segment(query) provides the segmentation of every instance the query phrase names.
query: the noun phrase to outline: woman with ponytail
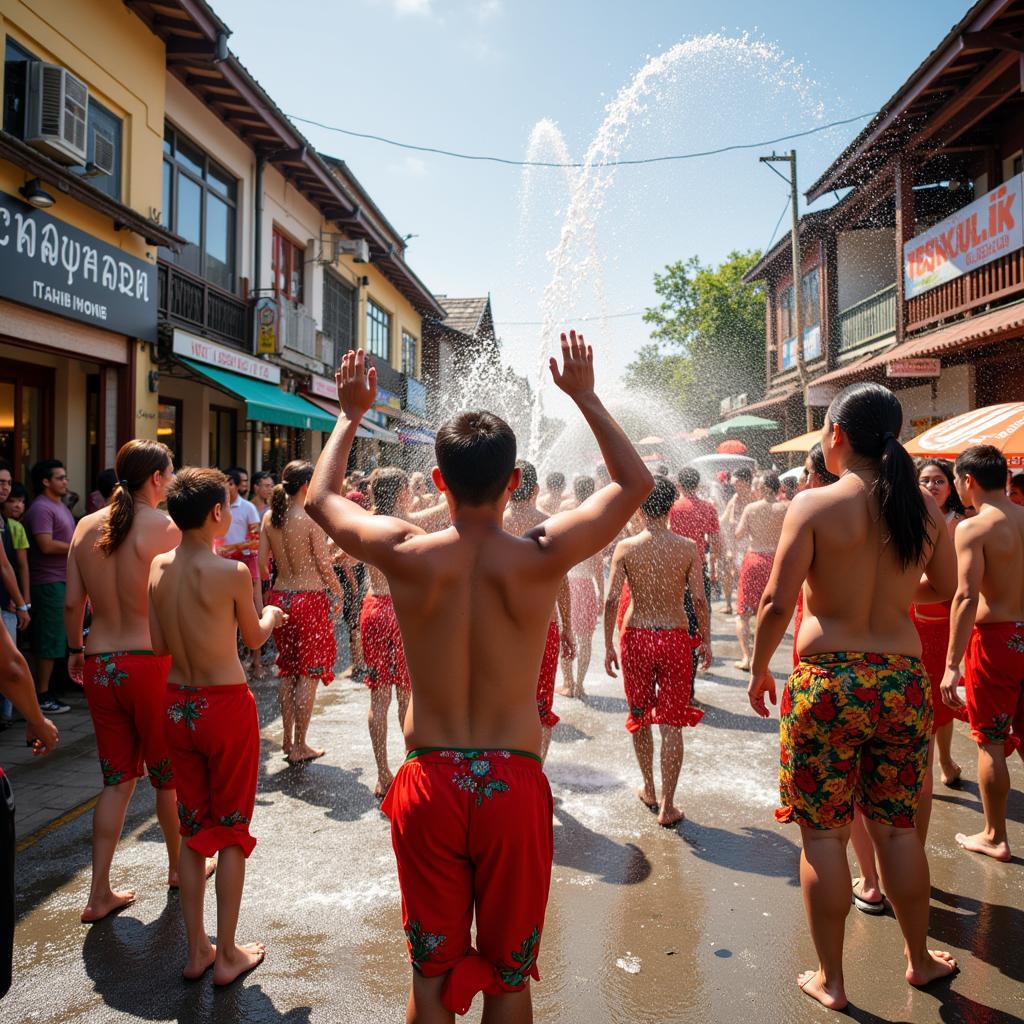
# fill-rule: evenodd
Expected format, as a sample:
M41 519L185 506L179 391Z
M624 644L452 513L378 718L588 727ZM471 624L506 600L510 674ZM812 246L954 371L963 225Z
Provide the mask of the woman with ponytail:
M108 505L85 517L77 524L68 555L64 621L69 647L68 674L83 685L93 723L104 787L93 813L92 882L88 903L80 914L83 922L97 921L135 900L135 893L111 888L110 871L128 805L138 779L146 773L156 792L156 810L168 851L168 885L177 887L180 837L175 788L164 730L164 701L169 659L153 654L148 611L148 582L152 559L178 546L180 534L167 515L159 510L172 476L172 457L167 447L157 441L132 440L118 451L115 468L117 482ZM93 611L87 645L83 640L83 619L87 599Z
M957 970L950 954L928 950L929 870L924 848L914 823L926 770L932 717L931 688L921 658L921 644L908 612L914 601L950 599L956 586L955 560L949 535L935 501L919 489L913 462L898 440L903 421L901 404L888 389L870 382L848 387L835 398L826 415L821 442L826 468L840 478L831 485L798 493L789 509L769 583L761 600L748 695L756 712L767 717L766 696L774 705L777 691L768 664L792 616L798 592L803 585L804 615L797 642L800 659L781 697L780 821L799 823L803 844L800 875L808 921L820 964L797 979L802 991L832 1010L848 1005L843 980L844 929L851 902L851 881L846 849L856 806L860 809L877 854L886 891L904 935L908 983L919 987Z
M318 682L332 683L337 650L332 620L332 604L339 607L344 597L338 580L333 571L326 535L303 510L305 498L314 467L309 461L294 460L285 467L271 497L269 510L264 515L261 532L259 562L264 573L272 556L277 573L273 588L267 593L265 603L281 607L288 616L286 624L274 630L279 678L279 698L284 736L282 747L285 759L294 765L321 757L326 751L308 745L306 737L312 714Z

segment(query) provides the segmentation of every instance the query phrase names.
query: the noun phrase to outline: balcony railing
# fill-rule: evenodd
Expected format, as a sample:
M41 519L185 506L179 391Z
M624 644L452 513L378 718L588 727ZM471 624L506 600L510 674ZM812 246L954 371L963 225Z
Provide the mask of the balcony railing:
M895 333L895 302L896 286L894 284L869 296L840 313L840 351L847 351L859 346Z
M247 350L251 348L248 302L160 259L157 266L158 286L158 312L160 316L236 347Z
M317 347L317 330L315 320L304 307L284 300L281 307L280 324L283 347L298 353L311 359L320 359Z
M906 331L912 332L941 320L976 310L991 303L1014 296L1024 295L1024 249L1018 249L968 273L908 300L906 304Z

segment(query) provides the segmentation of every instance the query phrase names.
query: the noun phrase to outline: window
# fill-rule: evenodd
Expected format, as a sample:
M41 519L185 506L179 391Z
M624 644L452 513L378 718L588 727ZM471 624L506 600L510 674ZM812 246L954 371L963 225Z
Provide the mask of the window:
M390 362L390 347L391 315L371 300L367 300L367 328L366 349L372 354Z
M779 338L786 339L794 335L793 322L793 289L792 285L779 294Z
M117 201L121 200L122 128L121 120L91 97L88 103L88 124L87 161L95 162L96 138L97 131L106 137L113 146L113 169L111 173L92 176L88 179L91 185Z
M323 282L324 291L323 302L323 333L334 341L338 359L342 353L356 348L356 319L357 299L355 289L350 287L329 271L325 271Z
M283 296L297 304L301 304L303 300L304 249L298 246L275 229L273 233L272 266L274 278L274 286L279 298Z
M803 276L802 283L802 301L801 320L805 329L818 323L820 318L819 268L815 267Z
M417 339L407 332L402 330L401 366L402 372L413 378L417 378Z
M166 125L164 139L162 224L185 238L188 244L178 254L161 249L163 258L227 291L234 291L236 287L236 217L237 181L171 126Z
M236 442L237 438L235 410L211 406L209 418L209 466L225 469L236 465Z
M26 99L27 95L28 64L36 59L33 55L7 37L5 43L4 88L3 130L19 138L25 138Z
M820 314L820 272L818 267L814 267L803 276L801 283L801 316L804 338L805 360L821 357ZM796 365L797 355L795 317L793 307L793 286L779 293L779 312L780 364L782 369L787 369Z

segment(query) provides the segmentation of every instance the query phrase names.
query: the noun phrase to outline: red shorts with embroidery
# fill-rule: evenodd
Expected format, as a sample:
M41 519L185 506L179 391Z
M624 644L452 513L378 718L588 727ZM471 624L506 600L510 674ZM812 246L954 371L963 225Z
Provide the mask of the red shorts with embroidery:
M272 632L278 654L276 661L280 678L317 678L326 685L334 680L334 667L337 651L334 631L330 616L330 604L327 594L322 591L295 592L272 589L266 596L265 605L278 605L289 617L288 623Z
M932 695L933 717L933 734L941 727L955 720L967 721L964 709L954 710L943 702L940 689L945 670L950 631L949 603L937 605L911 606L911 618L917 630L922 646L921 660L929 676ZM941 617L945 611L945 618Z
M740 566L737 594L738 611L742 614L751 615L756 613L769 579L775 556L770 553L747 551Z
M163 723L165 688L171 658L144 651L125 651L86 655L84 669L84 689L93 723L104 784L113 785L143 776L145 764L152 786L158 789L173 789L175 785Z
M549 786L537 755L517 751L445 750L430 749L411 752L394 779L381 808L390 819L402 899L403 926L413 967L426 978L448 974L440 995L445 1008L462 1015L467 1012L477 992L495 995L522 989L530 978L539 979L537 962L549 888L553 853L552 800ZM470 927L476 914L476 948L471 943Z
M692 650L700 644L700 638L691 637L686 629L648 629L629 627L622 633L621 656L624 689L629 708L625 727L632 733L653 724L682 727L698 725L705 713L691 705L694 672Z
M392 685L408 689L411 685L403 644L392 599L389 595L368 594L364 597L359 619L364 658L367 668L365 679L366 686L371 689Z
M260 753L259 723L255 699L245 683L194 687L168 684L165 693L165 730L176 782L180 832L191 849L208 857L232 845L239 845L247 858L257 843L248 830L254 808Z
M976 623L965 654L966 708L972 736L979 745L1002 743L1007 756L1024 744L1024 622Z
M591 636L596 628L600 613L597 590L593 578L576 578L570 577L569 582L571 597L571 620L574 633L576 637Z
M557 623L552 620L549 625L542 662L538 679L536 698L541 725L552 729L560 720L559 716L553 713L554 686L559 658L560 644L560 633Z

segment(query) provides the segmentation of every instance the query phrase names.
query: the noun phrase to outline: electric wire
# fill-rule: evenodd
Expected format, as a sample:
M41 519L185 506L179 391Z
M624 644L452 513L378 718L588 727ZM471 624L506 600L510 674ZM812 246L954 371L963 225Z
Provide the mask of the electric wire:
M397 148L475 162L488 162L516 167L567 168L633 166L694 159L736 151L760 148L808 136L875 116L874 111L838 120L801 131L757 142L733 144L713 149L688 153L642 158L612 160L589 163L584 161L566 162L520 160L488 155L462 153L437 147L423 146L399 141L383 136L325 124L315 120L293 115L287 115L291 120L355 138L379 142Z

